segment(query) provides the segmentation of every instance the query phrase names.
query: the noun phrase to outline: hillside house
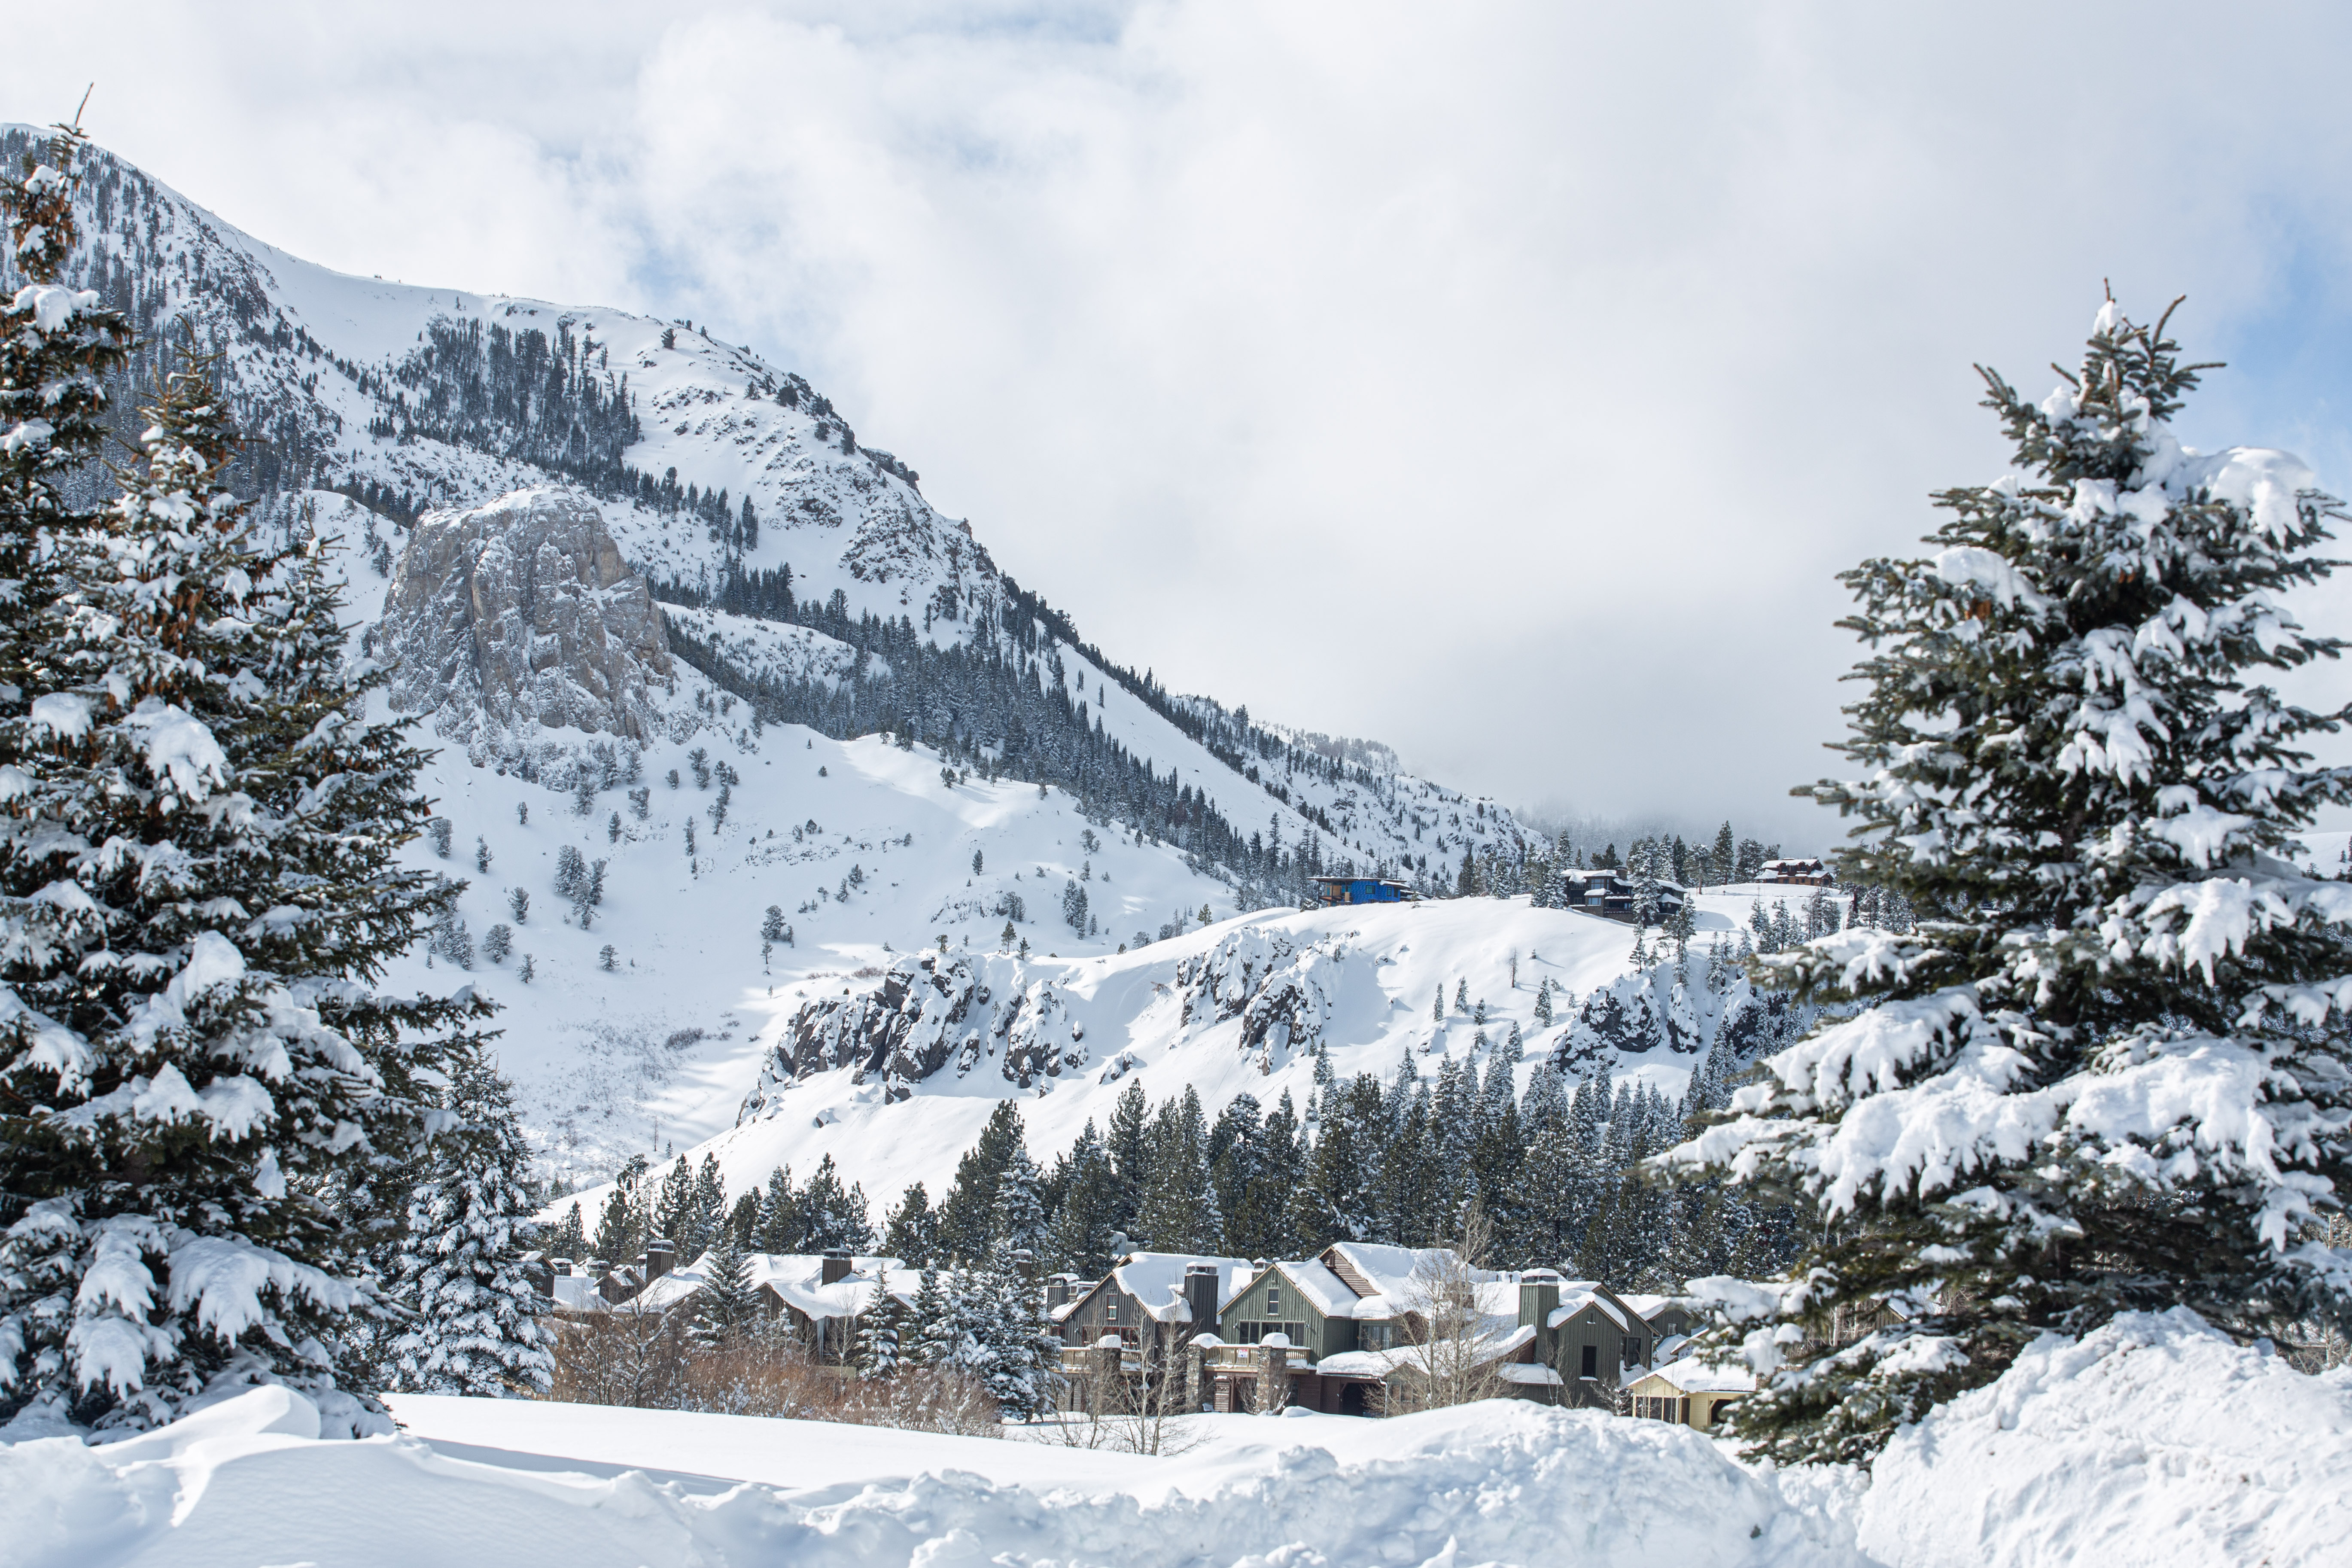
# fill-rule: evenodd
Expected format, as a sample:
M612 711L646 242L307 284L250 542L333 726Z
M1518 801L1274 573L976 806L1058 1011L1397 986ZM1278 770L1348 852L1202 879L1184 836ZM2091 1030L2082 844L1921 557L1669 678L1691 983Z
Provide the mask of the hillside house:
M1712 1431L1719 1422L1725 1410L1740 1397L1755 1391L1755 1375L1743 1366L1719 1364L1689 1356L1635 1379L1627 1390L1632 1402L1631 1414L1637 1418L1661 1420Z
M1318 887L1318 904L1322 907L1374 903L1391 903L1415 900L1420 896L1404 883L1382 879L1365 877L1320 876L1313 879Z
M1621 871L1603 868L1570 868L1563 872L1562 907L1624 923L1633 923L1635 911L1635 884ZM1678 884L1662 880L1658 885L1658 913L1661 920L1682 909L1688 900L1688 891Z
M1834 884L1834 873L1821 858L1781 858L1764 862L1756 879L1759 882L1807 886L1830 886Z

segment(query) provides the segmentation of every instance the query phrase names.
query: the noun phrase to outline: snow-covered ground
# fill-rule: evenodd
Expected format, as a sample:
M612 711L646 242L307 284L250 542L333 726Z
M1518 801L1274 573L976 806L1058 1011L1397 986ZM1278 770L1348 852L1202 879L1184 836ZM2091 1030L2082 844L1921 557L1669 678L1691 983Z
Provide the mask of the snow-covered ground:
M2352 1539L2352 1377L2305 1377L2177 1313L2126 1318L2079 1342L2045 1340L2003 1378L1898 1436L1873 1473L1759 1470L1688 1428L1504 1401L1384 1421L1298 1415L1201 1418L1189 1452L1153 1459L1038 1441L996 1441L804 1422L420 1396L395 1398L403 1435L356 1441L318 1440L316 1411L284 1390L257 1390L145 1436L94 1448L68 1437L0 1446L0 1564L9 1568L222 1568L299 1563L488 1568L788 1563L802 1567L1028 1563L1154 1568L1528 1565L1836 1568L2049 1568L2091 1563L2120 1568L2326 1568Z

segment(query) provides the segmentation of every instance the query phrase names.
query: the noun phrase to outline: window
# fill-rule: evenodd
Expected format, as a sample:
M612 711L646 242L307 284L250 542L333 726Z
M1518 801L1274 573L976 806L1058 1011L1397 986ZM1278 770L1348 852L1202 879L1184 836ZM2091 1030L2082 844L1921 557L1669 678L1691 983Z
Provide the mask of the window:
M1270 1318L1278 1318L1281 1312L1279 1288L1269 1288L1266 1293L1265 1313Z
M1104 1321L1108 1323L1117 1323L1118 1317L1118 1310L1116 1297L1106 1300L1104 1310Z
M1580 1346L1580 1377L1595 1379L1598 1375L1598 1347L1591 1344Z
M1629 1366L1643 1363L1643 1342L1639 1336L1622 1336L1621 1357L1622 1363Z
M1359 1348L1367 1351L1380 1351L1391 1348L1394 1342L1394 1326L1385 1323L1367 1322L1358 1325Z

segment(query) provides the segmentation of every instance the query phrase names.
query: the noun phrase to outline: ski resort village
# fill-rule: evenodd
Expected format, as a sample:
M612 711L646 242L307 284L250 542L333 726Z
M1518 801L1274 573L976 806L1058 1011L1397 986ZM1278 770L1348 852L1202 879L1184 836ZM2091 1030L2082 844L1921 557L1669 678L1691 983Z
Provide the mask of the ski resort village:
M2163 251L2231 303L2178 307L2147 257L2089 293L2108 252L2018 275L1936 376L1822 396L1785 513L1708 488L1804 328L1733 352L1643 304L1688 381L1579 458L1439 377L1393 426L1349 379L1451 334L1524 267L1390 287L1339 352L1221 361L1210 395L1148 431L1194 463L1321 464L1249 423L1265 383L1386 430L1375 481L1318 471L1284 515L1347 511L1379 564L1266 549L1210 568L1276 629L1236 657L1187 522L1104 516L1087 549L1049 550L990 509L1129 462L1056 402L999 471L997 401L1057 355L1115 354L1140 385L1189 373L1150 311L1116 329L1072 272L1053 321L1015 303L1070 245L1127 279L1126 243L1069 236L1129 198L1055 184L1102 167L1270 250L1150 276L1175 322L1263 290L1318 321L1353 268L1447 244L1486 110L1406 113L1462 155L1441 177L1386 133L1339 153L1319 130L1252 132L1247 189L1307 191L1255 165L1317 147L1370 181L1347 267L1262 201L1145 168L1208 154L1159 121L1147 155L1092 115L1163 113L1263 44L1258 26L1189 4L1012 23L758 17L580 24L651 41L625 69L532 34L579 82L567 197L525 207L625 310L476 289L472 169L407 109L399 164L445 162L450 220L400 237L413 284L315 265L242 227L258 176L179 151L130 64L0 67L20 119L71 118L0 134L0 1568L948 1564L1125 1568L1919 1568L2352 1563L2352 799L2335 401L2231 324L2252 282ZM884 113L916 117L822 181L788 158L726 177L774 222L774 267L717 262L733 221L685 131L635 100L683 227L601 271L619 144L577 118L661 80L752 145L831 159ZM953 286L1003 388L936 345L972 426L901 412L906 321L872 323L985 202L1038 202L1018 262L970 251ZM456 46L393 29L381 67L321 21L357 104L442 103ZM1401 17L1331 19L1315 91L1423 53ZM1742 582L1683 522L1724 510L1836 594ZM1632 44L1525 17L1532 56L1590 69ZM816 209L898 237L825 260L792 237ZM1322 703L1413 718L1391 745L1299 726ZM1581 510L1580 468L1644 472L1641 517ZM235 88L296 169L334 140ZM1627 201L1549 173L1517 181L1515 204ZM1496 475L1544 469L1543 554ZM1872 353L1946 353L1914 298ZM1746 20L1763 53L1834 73L1833 52ZM1903 446L1865 502L1837 447ZM1421 510L1412 550L1379 543L1389 507ZM1429 85L1470 68L1428 38Z

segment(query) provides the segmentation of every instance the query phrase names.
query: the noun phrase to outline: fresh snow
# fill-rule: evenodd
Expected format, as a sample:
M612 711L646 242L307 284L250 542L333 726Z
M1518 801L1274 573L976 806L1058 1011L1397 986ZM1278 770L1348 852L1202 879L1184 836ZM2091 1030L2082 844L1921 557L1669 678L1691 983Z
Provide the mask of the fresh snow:
M513 1401L394 1395L399 1436L320 1441L317 1410L289 1390L256 1389L152 1434L99 1447L61 1437L0 1446L0 1560L10 1568L208 1568L302 1562L469 1568L789 1562L801 1565L1052 1563L1181 1568L1383 1564L1743 1565L1818 1568L2054 1568L2091 1562L2163 1568L2327 1568L2352 1537L2352 1373L2306 1376L2179 1313L2127 1316L2078 1342L2047 1336L2001 1378L1900 1433L1871 1473L1746 1467L1727 1446L1680 1426L1503 1400L1382 1421L1304 1415L1198 1417L1192 1450L1160 1459L1066 1447L1050 1426L1011 1430L1011 1442L808 1422Z

